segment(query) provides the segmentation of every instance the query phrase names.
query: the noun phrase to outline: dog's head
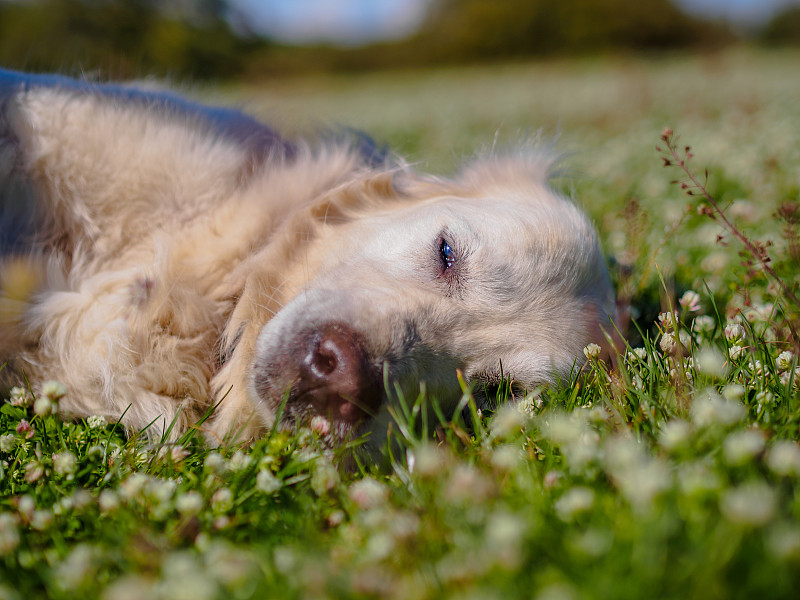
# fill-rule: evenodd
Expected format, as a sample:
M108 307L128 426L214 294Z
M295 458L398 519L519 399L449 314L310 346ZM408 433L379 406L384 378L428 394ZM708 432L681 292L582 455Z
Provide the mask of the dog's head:
M592 224L573 203L547 187L547 162L520 158L492 158L472 164L456 181L416 180L401 174L390 180L385 176L351 182L324 195L308 213L318 222L311 234L307 226L296 242L303 248L292 261L292 273L250 295L250 304L266 306L266 296L280 294L280 309L273 315L266 307L254 338L248 366L248 392L257 412L269 425L285 400L284 423L307 423L315 416L324 418L333 444L365 431L384 429L389 419L387 406L398 388L408 397L415 397L423 381L429 397L435 398L443 409L453 410L462 394L456 370L479 391L507 376L520 388L531 388L569 374L589 342L604 344L604 331L612 331L608 316L613 310L613 293ZM302 226L298 221L292 225L295 234Z

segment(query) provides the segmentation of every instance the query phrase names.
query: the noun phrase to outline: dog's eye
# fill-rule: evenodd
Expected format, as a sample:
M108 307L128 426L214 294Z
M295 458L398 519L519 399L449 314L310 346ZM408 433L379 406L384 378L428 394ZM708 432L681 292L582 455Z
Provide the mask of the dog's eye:
M439 252L442 263L442 265L445 270L451 268L455 262L455 254L448 242L444 238L440 242Z

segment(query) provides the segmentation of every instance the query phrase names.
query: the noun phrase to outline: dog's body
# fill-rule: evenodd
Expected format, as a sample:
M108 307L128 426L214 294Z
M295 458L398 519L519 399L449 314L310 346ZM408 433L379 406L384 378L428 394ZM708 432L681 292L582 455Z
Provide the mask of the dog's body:
M61 408L74 415L100 414L138 430L154 421L153 432L176 420L175 433L184 429L215 403L222 401L206 427L215 441L230 433L249 438L274 421L277 409L288 392L284 418L288 424L325 416L331 442L387 426L388 387L416 396L421 381L444 408L452 409L460 396L457 368L470 382L496 384L501 372L528 388L569 373L588 342L603 343L614 298L593 229L579 209L547 188L548 160L528 152L476 161L452 181L423 177L402 165L390 164L362 142L321 142L317 148L291 143L238 111L206 108L167 94L0 71L0 361L9 363L0 378L28 378L34 388L44 379L58 379L69 388Z

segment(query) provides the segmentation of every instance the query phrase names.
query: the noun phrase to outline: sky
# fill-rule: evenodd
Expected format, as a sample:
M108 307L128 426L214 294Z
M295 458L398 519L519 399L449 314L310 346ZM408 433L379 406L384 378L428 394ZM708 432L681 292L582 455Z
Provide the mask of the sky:
M402 38L414 31L425 17L425 12L430 0L230 0L247 15L250 27L270 37L290 43L328 42L341 45L357 45L376 41ZM800 0L673 0L689 12L703 16L723 17L738 25L745 26L762 23L778 10L792 4L800 4Z

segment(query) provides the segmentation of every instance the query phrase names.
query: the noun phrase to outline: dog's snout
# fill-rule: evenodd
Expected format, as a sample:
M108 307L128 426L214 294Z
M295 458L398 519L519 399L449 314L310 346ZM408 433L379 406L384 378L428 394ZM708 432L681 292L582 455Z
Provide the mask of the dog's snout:
M299 388L302 397L313 405L316 412L335 420L355 421L375 413L379 405L380 397L377 378L370 363L363 337L350 326L340 323L329 323L315 330L306 339L301 362Z

